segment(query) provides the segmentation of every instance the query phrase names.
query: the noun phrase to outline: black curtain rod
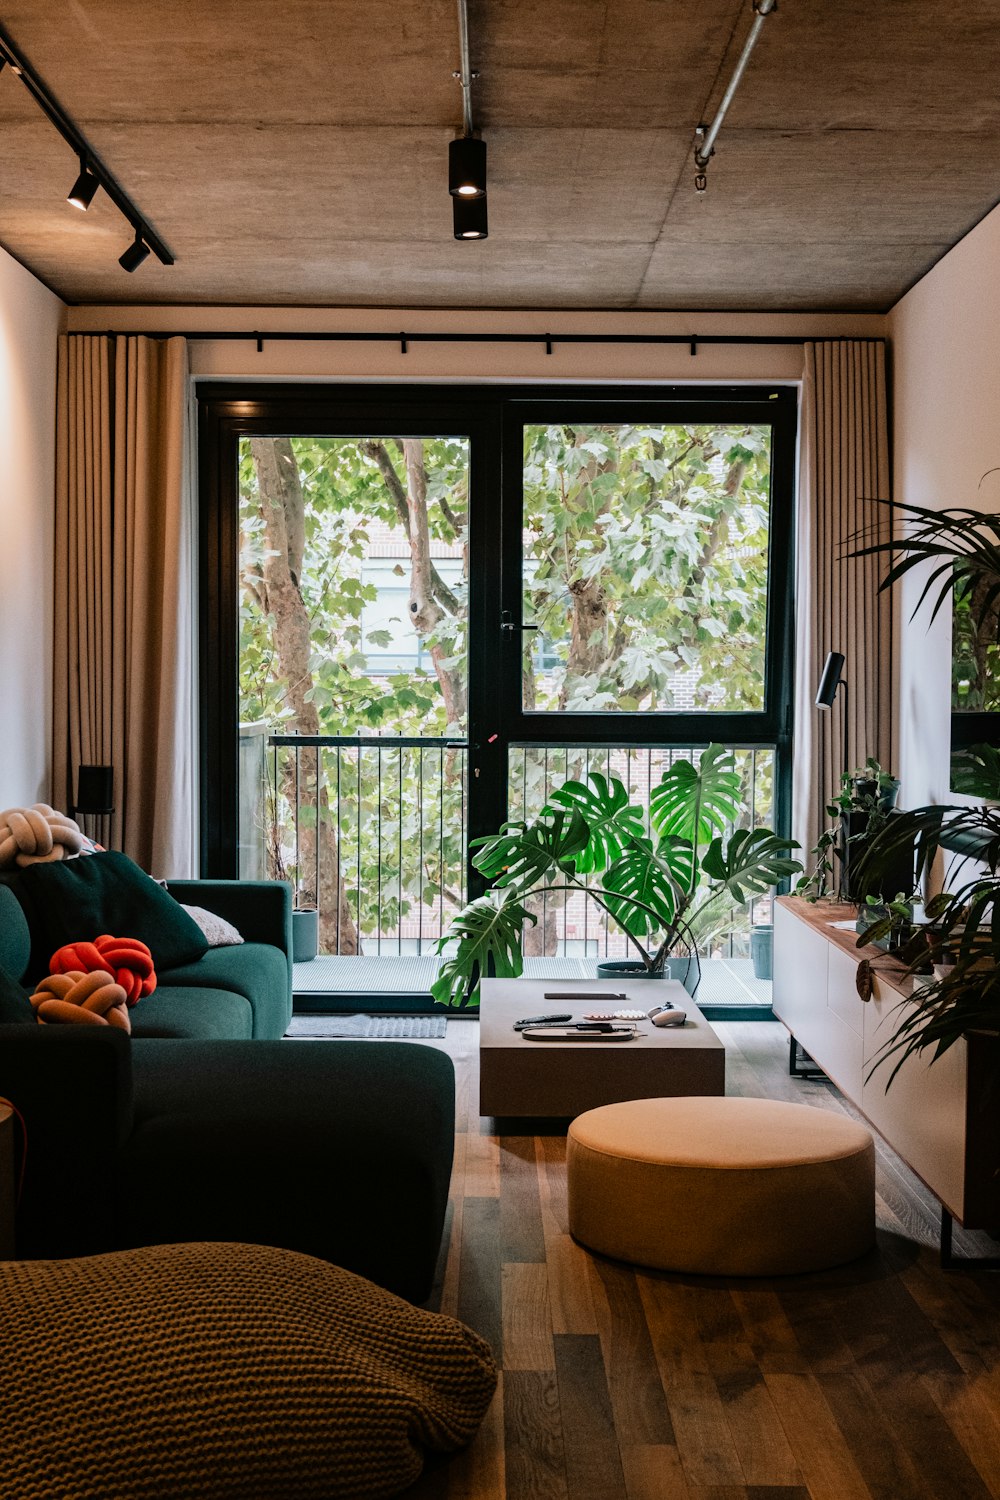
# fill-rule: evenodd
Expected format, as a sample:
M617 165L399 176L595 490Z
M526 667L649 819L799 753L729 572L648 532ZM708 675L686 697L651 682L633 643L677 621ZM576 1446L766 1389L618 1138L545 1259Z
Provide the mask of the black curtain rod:
M543 345L548 355L556 344L688 345L693 357L699 345L801 345L811 340L818 342L885 342L880 339L857 339L850 336L758 335L524 333L362 332L273 331L109 329L107 336L144 336L152 338L182 337L192 341L255 341L259 353L266 342L358 342L399 344L401 353L406 354L411 343L478 343Z

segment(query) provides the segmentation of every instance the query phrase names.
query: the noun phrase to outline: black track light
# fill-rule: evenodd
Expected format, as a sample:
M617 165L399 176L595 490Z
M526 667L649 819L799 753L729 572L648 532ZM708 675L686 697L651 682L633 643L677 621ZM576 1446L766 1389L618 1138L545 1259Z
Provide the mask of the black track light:
M83 211L88 209L100 185L98 179L89 168L85 159L81 158L80 167L80 172L66 200L72 205Z
M461 240L480 240L488 238L487 198L483 196L478 198L464 198L454 197L453 203L454 238Z
M487 150L485 141L469 136L464 136L452 140L449 147L449 192L455 197L472 199L485 197L486 192Z
M845 660L844 653L829 651L815 698L815 706L824 709L832 709L838 688L842 685L846 686L846 681L842 676Z
M145 244L140 232L136 230L136 238L132 245L128 247L119 259L119 263L126 272L132 273L143 263L150 253L149 246Z

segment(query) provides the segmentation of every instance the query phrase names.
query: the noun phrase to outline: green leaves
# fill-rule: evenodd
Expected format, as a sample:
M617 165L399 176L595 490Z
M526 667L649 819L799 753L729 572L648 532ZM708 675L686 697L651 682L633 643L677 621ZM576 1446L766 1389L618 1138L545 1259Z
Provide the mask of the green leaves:
M580 874L604 870L628 848L633 840L643 838L646 832L641 809L629 803L628 793L620 780L614 776L609 780L600 773L592 772L588 778L590 785L570 780L551 794L550 802L558 807L571 810L586 832L586 844L575 856L575 867Z
M524 890L540 883L547 877L573 867L574 856L578 859L588 842L588 826L578 812L553 811L530 825L520 822L505 823L498 835L473 842L473 847L480 847L472 863L499 888L509 887Z
M517 978L522 974L521 935L523 922L536 920L513 895L496 891L472 901L453 921L450 933L439 941L436 951L441 952L453 939L458 938L458 949L440 967L438 976L431 988L432 997L441 1004L459 1006L470 1000L482 977L491 976Z
M665 864L655 856L651 842L644 838L635 842L608 870L603 880L602 897L617 922L633 936L642 937L670 927L683 899L683 892Z
M713 840L702 861L703 871L741 905L756 896L765 895L780 880L801 870L800 862L788 856L788 850L799 847L795 841L778 837L767 829L741 829L733 833L726 848L719 836Z
M711 745L703 751L697 770L688 760L675 761L650 794L650 819L658 834L683 838L695 846L703 844L738 820L741 812L740 778L732 752L719 745Z

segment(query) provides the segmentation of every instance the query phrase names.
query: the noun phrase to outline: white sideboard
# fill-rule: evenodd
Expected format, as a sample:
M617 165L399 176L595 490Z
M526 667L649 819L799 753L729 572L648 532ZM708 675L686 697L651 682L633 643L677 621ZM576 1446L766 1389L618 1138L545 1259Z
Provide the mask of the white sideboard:
M1000 1223L1000 1180L997 1176L997 1121L1000 1101L986 1097L987 1058L982 1050L962 1039L932 1065L929 1051L909 1057L886 1088L897 1058L877 1064L880 1053L913 1003L909 998L913 983L899 970L893 973L881 951L868 947L857 949L855 933L833 925L853 919L853 907L831 903L808 903L796 897L779 897L774 906L773 1012L803 1049L935 1194L949 1213L969 1228L997 1228ZM880 960L871 1000L863 1001L856 986L857 967L863 956Z

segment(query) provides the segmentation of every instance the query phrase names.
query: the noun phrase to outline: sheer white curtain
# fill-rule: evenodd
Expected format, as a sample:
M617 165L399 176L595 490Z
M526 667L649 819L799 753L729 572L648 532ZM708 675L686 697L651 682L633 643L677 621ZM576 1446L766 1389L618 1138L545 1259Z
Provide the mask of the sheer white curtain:
M850 559L851 539L864 530L871 539L890 536L888 511L872 502L890 495L890 481L884 340L839 340L806 343L804 351L799 518L796 575L796 666L793 834L808 851L826 824L824 806L838 787L840 772L863 762L871 754L894 770L893 683L894 661L894 610L890 595L877 593L884 565L879 559ZM848 766L844 767L844 691L839 692L833 711L817 710L813 698L828 651L843 652L848 690Z
M114 767L114 805L110 841L157 877L196 874L194 633L195 621L193 490L190 478L190 401L187 347L182 337L161 341L136 336L63 335L59 344L54 601L53 803L64 808L73 804L80 763Z

